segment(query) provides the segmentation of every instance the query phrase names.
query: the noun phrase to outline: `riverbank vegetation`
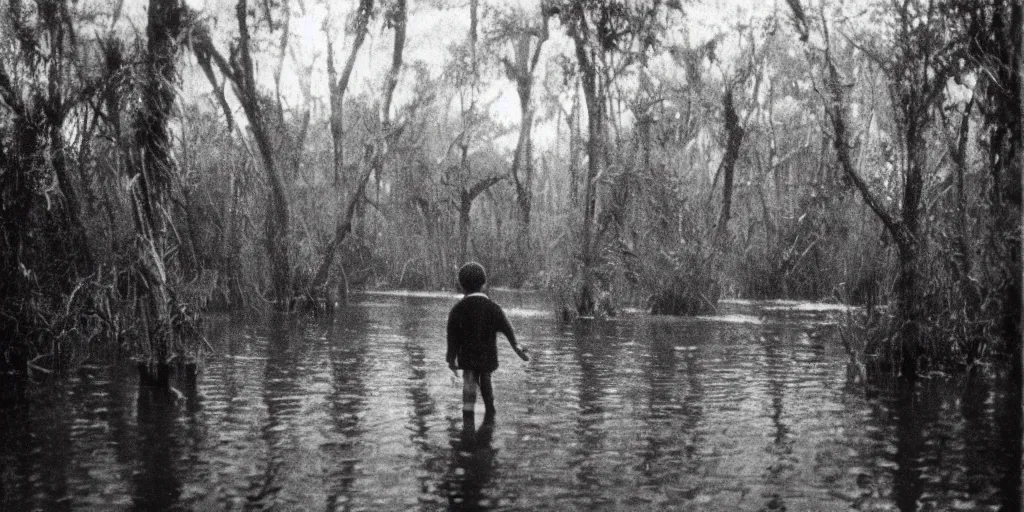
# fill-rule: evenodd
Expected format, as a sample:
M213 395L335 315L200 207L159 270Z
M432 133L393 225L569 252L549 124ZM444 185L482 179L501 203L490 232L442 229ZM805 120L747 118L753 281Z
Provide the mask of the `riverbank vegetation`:
M151 0L145 3L0 0L0 225L0 331L4 370L45 372L102 348L121 348L148 367L201 353L200 313L212 310L325 311L355 288L452 289L454 270L468 258L485 264L493 284L551 291L566 317L612 315L627 305L662 314L706 313L723 297L835 300L863 305L864 351L909 376L924 368L966 364L1020 353L1022 104L1022 3L1014 0L802 4L793 0L771 7L726 12L700 2L545 1L534 3L362 0L346 9L325 1L224 0L199 10L180 0Z

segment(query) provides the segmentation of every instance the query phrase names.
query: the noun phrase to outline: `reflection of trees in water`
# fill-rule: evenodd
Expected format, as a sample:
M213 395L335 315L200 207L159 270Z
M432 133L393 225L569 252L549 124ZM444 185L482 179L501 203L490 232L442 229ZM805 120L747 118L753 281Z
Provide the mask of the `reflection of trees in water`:
M935 421L935 411L933 400L919 400L913 384L899 379L889 399L896 416L895 420L896 448L895 461L898 466L895 470L893 496L898 507L904 511L917 509L917 501L922 496L923 487L920 456L923 443L921 433L922 427Z
M762 341L766 362L765 371L767 394L770 400L770 415L773 429L772 444L769 451L773 459L766 472L767 484L775 490L764 495L768 500L763 510L785 510L785 506L779 492L786 483L786 479L797 460L792 454L793 441L790 432L790 426L783 421L787 374L786 359L793 355L780 350L779 344L784 340L795 335L791 332L768 332L758 338Z
M583 487L582 492L603 490L604 483L596 465L590 460L605 450L606 432L600 427L604 419L607 383L619 352L621 343L616 334L619 326L612 322L593 320L585 320L575 323L575 333L571 336L572 348L579 370L577 427L576 434L579 444L577 452L577 460L570 461L570 466L577 469L576 476Z
M412 406L412 413L409 417L412 431L410 438L418 449L423 449L427 447L428 441L429 426L426 419L435 413L436 405L427 388L427 378L426 360L423 349L416 341L406 338L403 347L408 359L408 366L410 377L408 381L407 392L409 400Z
M870 508L874 500L889 500L907 510L923 506L949 510L959 497L961 507L1019 509L1019 393L1009 392L1007 379L980 371L965 379L923 378L912 391L871 379L879 395L865 400L860 384L822 394L803 385L837 378L834 354L791 342L790 327L764 326L766 341L745 345L743 355L757 358L753 367L729 361L734 347L722 338L736 334L731 330L682 327L678 323L649 321L627 326L581 322L559 340L555 351L527 377L559 390L520 398L548 406L539 419L509 426L532 434L557 428L559 434L529 447L513 442L499 460L490 431L463 428L457 417L446 423L440 400L458 400L458 390L432 397L444 360L433 360L442 337L426 338L437 327L437 307L422 311L391 307L382 319L381 311L359 307L341 311L326 345L277 331L266 344L254 343L254 357L218 358L204 370L204 396L175 376L185 402L138 390L135 373L88 366L64 387L70 397L58 393L31 408L0 412L0 510L83 508L102 499L133 498L136 509L196 506L186 500L196 484L210 494L200 505L214 505L215 495L245 490L246 472L277 464L278 474L261 473L250 492L254 497L266 490L266 500L249 504L273 506L274 488L282 485L287 493L324 491L330 508L363 505L378 482L357 479L378 426L369 426L360 418L369 406L371 380L398 390L403 416L387 428L414 443L411 451L403 445L400 456L419 477L421 505L460 508L496 506L498 484L522 478L511 462L537 456L536 446L552 449L539 457L557 484L569 487L573 500L595 502L631 492L622 482L662 490L676 500L707 485L699 473L716 462L698 452L715 433L700 427L718 419L717 404L732 405L745 377L756 376L756 397L769 437L742 451L766 472L757 479L770 494L745 496L767 509L795 506L776 497L803 493L786 460L797 452L805 465L806 431L815 453L813 490L851 492L850 507ZM324 462L324 481L294 460L297 446L318 432L293 430L309 424L295 417L314 391L304 388L308 350L330 361L326 441L314 462ZM398 360L392 386L366 374L381 347L369 337L375 326L398 327L404 339L386 347ZM812 409L821 398L840 401L843 412L819 418ZM815 445L816 419L847 430ZM614 386L637 400L623 416ZM234 335L229 343L243 344L220 353L246 354L243 337ZM554 485L528 483L532 490L550 491ZM622 456L607 454L622 450L620 434L630 446ZM848 471L859 466L869 468L863 476ZM296 485L296 478L312 476L313 482ZM305 396L300 404L278 398ZM257 404L267 402L268 422ZM639 346L623 344L624 338L640 340ZM288 426L280 431L267 431L271 425ZM676 349L693 343L696 350Z
M77 396L55 399L61 405L54 410L49 408L21 406L9 409L0 409L0 487L0 510L57 510L61 499L71 495L70 481L73 468L71 430L72 415L62 413L75 407L69 402L79 400L81 386L74 386ZM66 501L64 508L70 508Z
M989 436L988 439L998 439L997 444L993 451L1004 454L1006 464L1001 466L1006 468L1004 476L1000 482L1001 501L1005 510L1021 510L1024 506L1024 485L1022 471L1024 467L1024 451L1021 446L1024 441L1024 404L1022 395L1020 370L1019 366L1010 373L1018 373L1009 378L1006 392L1002 394L1002 400L996 402L993 406L995 413L991 425L1000 425L1000 436ZM986 457L978 457L983 462Z
M884 428L875 448L883 458L890 458L895 467L891 471L891 498L900 510L916 510L922 499L930 506L949 507L961 492L971 499L987 499L968 475L982 473L986 474L985 482L994 482L993 473L1013 464L1003 459L1001 455L1009 447L1001 445L993 430L1001 427L990 423L985 384L959 382L942 379L921 379L915 384L896 378L882 379L875 375L872 382L873 390L877 393L872 409L876 420ZM894 454L886 454L879 446L894 446ZM968 404L978 399L984 400L979 404ZM958 397L961 402L960 407L954 406Z
M140 393L144 387L139 384L137 376L127 377L114 370L106 372L109 377L106 381L106 400L102 407L108 411L107 423L110 441L114 449L114 457L119 466L126 469L125 473L132 474L131 468L137 464L141 441L138 432L139 420L144 417ZM136 485L133 491L136 495L133 501L137 503L145 500L137 495L144 489ZM134 479L141 475L133 475Z
M168 389L140 386L137 399L138 449L136 453L138 464L137 471L133 471L133 504L140 510L167 510L177 503L181 493L181 476L178 470L178 457L181 446L176 432L178 411L175 402L176 396Z
M138 377L130 372L123 372L115 367L89 367L80 372L80 380L75 387L75 418L92 427L87 430L74 432L73 454L86 454L84 461L76 462L96 469L87 476L91 489L98 490L110 485L111 481L96 481L100 479L120 480L124 476L130 476L132 501L139 506L173 504L180 491L180 478L174 465L177 443L171 430L177 414L173 397L150 396L145 393L155 391L140 385ZM113 460L105 460L101 455L108 446L113 449ZM161 479L171 497L152 496L165 491L161 487ZM164 411L155 411L156 407L165 406L164 402L169 402ZM154 461L158 461L163 467L156 467ZM167 421L172 423L171 427L166 426Z
M931 378L919 380L916 385L898 379L882 380L876 378L874 383L880 392L873 409L876 421L887 427L880 443L893 442L896 452L890 456L896 465L892 472L892 499L901 510L916 510L922 500L929 506L941 508L951 507L959 500L959 505L979 509L995 504L1006 510L1020 510L1020 470L1021 430L1013 423L1020 410L1019 392L1007 391L1005 379L988 375L984 369L976 369L962 379Z
M98 475L119 483L123 477L130 477L128 492L135 507L140 510L161 510L182 506L179 502L186 472L186 462L196 457L203 437L200 421L196 416L199 409L195 366L172 365L171 384L181 395L169 389L142 386L134 372L125 372L117 365L101 370L102 374L88 375L81 381L87 385L75 393L81 398L79 416L93 427L77 436L75 453L85 454L85 463L96 471L90 471L90 477ZM96 493L110 492L110 483L89 478L90 488ZM100 456L108 447L113 449L113 461ZM94 498L109 501L115 496L103 496ZM184 412L186 421L179 421Z
M327 510L334 510L344 501L348 501L351 497L353 483L357 477L356 468L360 461L355 444L365 433L359 418L362 411L366 408L368 392L366 385L368 362L367 332L369 323L363 308L352 306L344 306L335 313L334 323L327 336L330 347L328 352L331 366L332 387L328 399L333 431L343 439L323 447L328 456Z
M260 327L248 322L235 323L229 320L221 324L222 330L213 330L210 337L218 355L209 359L202 371L206 405L201 412L191 415L188 420L201 422L205 427L197 425L194 435L197 439L206 437L207 441L197 448L203 450L205 459L212 461L210 467L190 468L188 480L209 493L202 501L196 504L196 509L229 508L231 503L247 491L249 473L255 469L265 455L258 442L264 411L257 406L266 372L264 355L261 347L252 347L258 344Z
M492 445L495 424L494 419L485 417L477 430L474 420L471 416L467 421L460 422L454 418L449 419L449 432L452 449L451 462L440 489L447 495L449 507L455 510L488 508L491 504L486 493L494 479L496 455L497 451Z
M183 460L194 453L197 443L186 442L196 422L178 422L182 410L176 394L169 390L140 387L137 376L117 365L83 367L66 386L32 407L4 411L0 416L0 439L4 439L0 453L0 510L54 510L108 504L114 500L130 497L135 507L143 510L164 509L177 505L182 488ZM194 382L176 376L174 383L187 400L197 400Z
M650 367L644 369L649 389L646 416L648 434L645 445L640 454L640 472L648 484L658 486L672 483L680 478L676 471L693 472L698 465L692 458L698 441L696 428L703 415L702 403L704 399L702 380L704 369L696 350L676 351L676 344L689 342L694 340L681 339L678 323L658 323L648 322L645 334L650 338L648 343Z
M430 427L428 421L429 417L434 415L437 410L436 402L429 392L427 379L428 373L427 359L422 344L424 339L430 340L441 339L444 333L437 333L432 336L421 336L417 329L420 324L420 319L428 317L429 312L416 310L416 314L407 314L403 316L400 329L404 338L403 349L408 361L409 375L406 390L413 411L409 416L411 434L410 439L419 454L424 475L418 478L421 494L435 494L441 501L445 498L441 486L431 485L431 480L444 472L444 461L447 451L436 445L431 444L429 438ZM444 361L432 361L433 365L443 365Z
M79 495L82 501L96 503L100 489L125 492L128 485L138 477L133 472L146 461L138 461L138 437L135 427L137 404L135 391L138 387L138 375L126 376L114 369L104 366L89 366L80 369L70 391L70 402L66 404L67 420L55 418L58 422L70 421L67 444L47 445L43 449L48 452L62 451L68 468L54 468L51 461L46 471L68 472L70 487L89 486L91 493L87 496ZM50 430L51 426L39 423L35 426L43 431ZM76 499L76 506L85 505Z
M300 413L303 391L298 381L299 349L292 344L297 330L294 322L287 318L276 317L271 319L266 348L267 360L264 370L263 389L263 401L268 414L267 422L263 425L261 435L267 450L265 457L262 478L250 481L247 498L250 505L273 506L282 488L282 478L287 476L285 471L289 452L294 451L294 447L289 445L289 441L296 433L293 425L288 424Z
M1019 387L1002 385L979 368L973 368L966 376L959 411L963 419L962 438L964 474L962 478L967 491L977 496L991 492L993 504L1001 505L1003 510L1021 510L1022 504L1021 479L1021 396Z

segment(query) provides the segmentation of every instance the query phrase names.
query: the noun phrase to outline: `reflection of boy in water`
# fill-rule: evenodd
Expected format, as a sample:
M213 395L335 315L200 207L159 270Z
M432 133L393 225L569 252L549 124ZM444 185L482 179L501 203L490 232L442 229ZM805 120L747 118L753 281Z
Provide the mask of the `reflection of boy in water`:
M502 332L513 349L522 360L529 361L526 349L517 344L514 333L501 308L481 291L486 281L485 270L479 263L471 262L463 265L458 272L458 281L465 295L450 311L447 326L447 362L452 371L463 369L463 416L472 415L476 397L476 390L479 386L487 416L493 416L495 412L490 374L498 368L496 333Z
M472 422L464 421L461 433L454 443L453 458L450 474L445 478L445 485L449 499L449 509L457 510L464 509L472 510L489 508L488 500L493 498L492 483L497 450L492 445L494 430L494 421L492 416L486 416L478 431Z

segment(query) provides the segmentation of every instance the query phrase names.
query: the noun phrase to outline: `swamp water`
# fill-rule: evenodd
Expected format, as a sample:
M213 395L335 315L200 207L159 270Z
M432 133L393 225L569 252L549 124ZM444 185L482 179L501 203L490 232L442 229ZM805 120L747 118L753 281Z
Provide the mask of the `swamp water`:
M867 386L850 371L835 329L835 312L815 305L783 302L725 302L719 316L688 319L631 315L604 321L557 322L548 306L525 294L494 292L534 360L524 365L499 336L500 369L493 375L498 415L493 424L483 424L480 402L474 427L463 428L460 384L443 363L445 315L457 296L436 294L364 294L339 310L333 323L276 319L242 322L212 319L209 338L215 350L193 383L176 379L177 393L139 388L136 374L123 365L88 365L23 408L0 412L0 510L462 510L1015 510L1021 505L1012 482L1019 477L1020 432L1011 427L1014 402L1005 379L988 375L924 378L913 391Z

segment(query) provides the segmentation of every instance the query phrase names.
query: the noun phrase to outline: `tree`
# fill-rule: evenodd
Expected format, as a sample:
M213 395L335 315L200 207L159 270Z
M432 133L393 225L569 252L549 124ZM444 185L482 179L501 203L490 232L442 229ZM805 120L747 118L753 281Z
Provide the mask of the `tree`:
M139 266L141 295L144 304L140 305L147 329L146 335L151 354L151 367L154 362L159 373L143 378L154 379L161 385L167 386L166 366L174 331L172 324L172 308L175 303L168 282L169 262L166 256L170 251L167 235L173 221L166 212L175 172L171 151L168 124L175 101L176 63L180 40L185 28L185 11L181 0L151 0L148 8L146 61L143 70L141 89L142 105L135 122L135 148L129 172Z
M314 288L322 286L326 281L337 249L351 231L353 220L359 202L363 197L365 187L371 175L376 174L379 181L384 163L392 144L398 139L405 125L393 126L390 111L399 74L402 69L407 27L406 0L397 0L386 16L386 23L394 30L394 36L391 65L386 77L380 105L378 130L364 146L363 156L358 167L360 171L357 183L344 211L339 216L334 234L324 251L323 257L312 282ZM351 71L348 67L353 61L357 47L355 47L346 67L346 75L342 75L346 82ZM332 106L335 92L341 87L340 83L332 88ZM360 16L363 16L364 4L360 4ZM334 127L334 111L332 111L332 134ZM335 137L334 142L338 145L339 139Z
M79 148L73 142L76 135L86 141L96 123L91 101L100 84L85 73L87 66L79 47L78 14L67 1L51 1L29 6L15 1L4 3L0 33L0 156L0 372L14 369L15 374L24 375L31 359L43 357L56 361L63 336L46 331L62 323L75 326L69 294L96 269L95 249L90 240L83 215L83 203L78 186L84 174L76 163ZM76 132L70 129L72 123L84 118L91 121Z
M469 256L469 239L472 207L476 199L490 188L506 178L505 173L498 173L473 179L474 174L470 156L470 149L474 141L481 139L489 124L478 101L481 86L480 57L477 50L479 15L479 7L477 0L470 0L470 28L467 39L461 44L452 45L451 51L454 56L444 73L447 82L456 89L453 98L457 97L460 105L459 119L461 129L447 149L449 155L453 149L458 148L458 163L447 167L443 180L454 189L458 218L458 252L460 262L466 262Z
M49 162L61 196L59 210L70 232L75 252L74 268L84 275L93 268L93 256L81 217L81 203L70 173L64 127L68 117L92 92L92 87L74 79L78 64L75 49L77 38L72 13L66 2L53 2L36 10L34 16L18 2L10 3L6 19L14 39L4 62L0 64L0 97L10 111L12 152L0 151L0 162L9 178L7 192L11 207L3 209L12 216L4 230L13 257L26 241L20 239L31 226L18 225L28 218L32 195L41 192L32 188L41 184L31 175L43 171L41 157ZM12 73L22 68L27 82L19 83L18 76ZM8 269L16 269L25 261L12 261ZM20 279L12 276L4 283L16 283Z
M978 2L952 1L949 16L966 35L967 68L963 73L974 72L978 78L976 97L983 121L979 138L986 153L991 182L989 198L993 221L991 243L1005 264L999 271L995 282L1001 301L1000 315L1001 331L1013 339L1017 347L1021 347L1022 330L1020 313L1022 309L1021 236L1022 167L1024 167L1024 128L1020 123L1024 94L1021 89L1024 84L1024 27L1024 6L1020 0L987 0Z
M333 39L324 27L327 38L327 70L329 82L330 100L330 128L332 137L333 153L333 169L335 183L344 183L344 123L343 114L344 98L355 64L358 53L364 42L368 31L369 23L373 15L374 4L373 0L360 0L355 15L355 21L352 28L353 34L353 44L340 76L338 76L334 61Z
M507 177L499 174L479 179L468 186L463 185L459 186L458 195L459 201L458 206L459 246L460 262L466 262L468 257L470 220L470 215L473 203L476 198ZM463 143L460 147L461 155L459 169L459 174L467 178L471 174L471 170L468 155L468 144Z
M598 183L607 163L608 145L608 112L609 94L616 78L655 43L657 33L655 19L661 7L660 0L649 5L611 0L592 0L560 3L551 6L552 12L557 14L573 42L575 61L587 111L588 138L587 143L587 169L583 185L583 208L579 279L580 285L574 297L575 307L579 314L589 315L595 312L598 306L593 271L596 262L597 246L594 228L597 217ZM613 59L615 55L622 56L618 62Z
M591 271L594 250L592 236L597 200L597 179L604 167L604 149L606 142L606 131L605 110L606 101L604 84L599 83L598 62L604 51L616 44L614 40L606 41L597 40L601 35L592 34L598 25L606 25L612 13L620 8L619 4L599 3L594 12L588 13L582 2L573 2L562 15L562 19L573 42L587 111L588 131L587 151L588 161L584 182L581 257L582 287L576 301L576 309L581 314L592 314L596 308Z
M510 171L515 189L520 212L523 233L528 235L532 202L532 191L534 172L532 137L535 109L532 103L535 74L543 46L549 37L548 23L550 12L542 8L540 14L540 27L532 26L517 13L512 14L509 19L498 19L499 26L492 37L494 41L507 40L511 43L513 51L512 59L504 55L499 58L504 68L506 77L515 84L520 107L520 127Z
M766 51L765 47L758 52L753 29L747 36L749 47L748 62L744 63L735 75L726 79L725 91L722 97L722 107L726 137L725 149L721 163L716 173L714 183L721 174L723 181L722 205L716 228L716 239L722 241L727 233L728 223L732 215L733 188L735 169L750 117L755 110L762 81L762 63ZM739 118L735 104L735 91L743 89L750 77L754 78L752 97L752 104L747 108L743 120ZM771 45L771 38L774 37L775 23L772 19L766 32L767 40L763 46Z
M250 15L247 0L239 0L236 5L235 12L239 33L237 42L232 45L229 62L215 47L207 27L197 22L192 28L192 47L200 64L215 89L219 88L212 71L213 64L232 83L236 97L241 104L261 158L261 163L269 181L268 204L265 220L265 247L270 261L272 297L279 309L287 309L292 295L292 272L289 254L289 206L284 184L269 136L270 120L262 104L263 96L259 89L254 75L249 20Z
M821 51L828 114L831 120L836 157L844 173L855 186L864 201L879 219L897 246L898 272L896 287L900 345L899 349L900 367L904 377L912 379L916 374L920 343L920 324L923 317L919 284L919 260L923 248L921 222L922 199L928 166L926 138L933 110L941 101L946 82L954 70L957 32L947 30L937 6L932 2L923 8L909 3L894 3L889 10L878 13L889 22L884 25L890 37L883 39L846 37L850 44L867 55L882 72L887 80L894 120L900 135L903 157L897 164L902 174L902 196L897 204L888 203L861 175L851 154L852 140L846 95L847 83L836 61L836 52L828 22L821 13L824 47ZM803 11L797 7L792 11L805 41L809 23ZM886 41L892 41L889 47L875 46Z

